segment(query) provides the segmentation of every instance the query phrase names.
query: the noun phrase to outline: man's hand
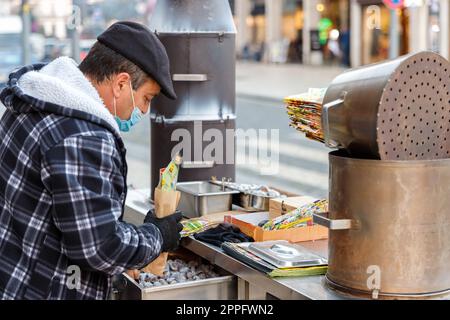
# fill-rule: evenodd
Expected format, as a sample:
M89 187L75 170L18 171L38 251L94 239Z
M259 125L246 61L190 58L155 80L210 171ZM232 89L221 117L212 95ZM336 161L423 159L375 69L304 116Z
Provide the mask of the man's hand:
M138 280L139 279L140 271L135 269L136 270L130 270L126 271L126 275L127 274L132 278L136 280Z
M167 216L163 218L157 218L154 212L154 210L150 210L145 218L144 223L150 223L156 226L160 231L162 235L163 239L163 243L161 252L167 252L176 250L179 244L180 238L181 238L180 233L184 227L180 222L182 218L182 214L180 211L176 211L174 214Z

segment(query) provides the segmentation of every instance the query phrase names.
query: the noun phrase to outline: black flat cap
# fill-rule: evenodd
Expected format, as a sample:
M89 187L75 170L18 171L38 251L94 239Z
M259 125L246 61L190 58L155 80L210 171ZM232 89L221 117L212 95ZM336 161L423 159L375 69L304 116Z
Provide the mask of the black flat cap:
M112 25L97 38L99 42L123 56L138 66L160 85L162 93L170 99L176 99L176 95L174 90L170 72L170 64L168 56L164 46L155 34L142 24L126 21L121 21Z

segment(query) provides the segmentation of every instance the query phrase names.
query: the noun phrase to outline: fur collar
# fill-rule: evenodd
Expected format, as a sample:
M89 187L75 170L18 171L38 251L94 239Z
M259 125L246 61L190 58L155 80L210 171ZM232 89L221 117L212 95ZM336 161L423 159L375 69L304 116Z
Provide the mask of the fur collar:
M75 61L67 57L61 57L56 59L38 71L31 71L24 74L18 81L18 86L22 89L23 93L40 100L85 112L96 116L106 121L119 133L119 128L114 118L104 104L95 88L79 69Z

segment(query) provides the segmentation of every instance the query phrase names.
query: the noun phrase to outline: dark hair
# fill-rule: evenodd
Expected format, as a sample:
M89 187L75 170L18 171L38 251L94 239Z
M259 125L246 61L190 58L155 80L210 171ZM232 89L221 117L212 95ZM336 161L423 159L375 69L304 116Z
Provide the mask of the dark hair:
M136 65L118 53L97 41L93 46L86 57L79 66L79 69L97 83L101 83L106 80L109 80L114 75L124 72L130 75L133 88L137 89L149 78L144 71Z

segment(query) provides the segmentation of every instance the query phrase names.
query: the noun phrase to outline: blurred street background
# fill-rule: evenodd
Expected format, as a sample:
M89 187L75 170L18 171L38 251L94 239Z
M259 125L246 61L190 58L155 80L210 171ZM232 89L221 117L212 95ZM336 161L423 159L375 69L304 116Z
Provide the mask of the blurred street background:
M249 165L237 165L237 181L267 184L301 194L327 196L328 173L327 150L322 144L307 139L288 126L289 121L284 107L283 98L289 95L300 93L312 88L327 87L334 77L348 68L372 63L422 50L432 50L448 58L449 52L449 21L450 9L448 0L235 0L230 2L237 29L236 54L238 60L236 72L237 110L237 127L244 129L279 129L280 143L280 174L273 176L261 176L257 167ZM132 20L148 24L158 0L0 0L0 87L6 82L9 72L18 66L42 61L48 62L60 56L70 56L79 62L85 57L98 35L114 22L120 20ZM128 151L129 173L128 183L138 188L150 188L150 120L141 122L131 134L123 134Z

